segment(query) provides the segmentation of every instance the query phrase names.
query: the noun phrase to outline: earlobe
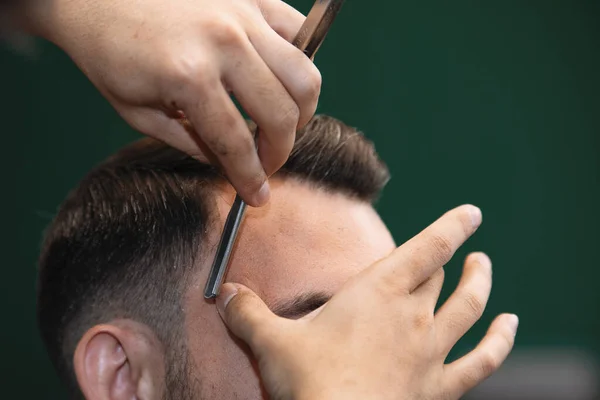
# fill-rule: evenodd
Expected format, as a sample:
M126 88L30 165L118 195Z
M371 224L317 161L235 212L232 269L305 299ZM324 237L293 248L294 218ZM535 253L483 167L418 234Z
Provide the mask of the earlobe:
M132 373L131 366L122 339L126 334L120 328L109 325L100 325L92 328L84 335L78 344L74 356L74 367L79 385L86 399L94 400L99 399L109 399L120 400L136 398L137 385L136 380Z

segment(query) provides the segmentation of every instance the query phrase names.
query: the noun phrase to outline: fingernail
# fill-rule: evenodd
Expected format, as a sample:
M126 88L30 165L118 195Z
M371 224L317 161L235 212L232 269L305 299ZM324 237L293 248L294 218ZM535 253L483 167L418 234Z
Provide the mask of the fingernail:
M478 207L474 206L470 206L470 210L469 211L471 218L474 229L475 228L479 227L482 221L482 215L481 211Z
M219 294L216 300L217 309L222 318L224 317L224 313L227 306L232 299L237 295L238 291L237 287L231 283L227 283L222 286Z
M255 197L255 199L256 203L260 206L264 205L269 201L270 197L270 186L267 180L265 182L261 187L257 193Z
M489 257L484 253L480 252L475 252L477 253L472 253L471 255L477 263L478 263L483 266L491 266L491 261Z
M509 323L511 327L513 334L513 336L516 336L517 330L519 323L519 319L517 315L511 314L509 317Z

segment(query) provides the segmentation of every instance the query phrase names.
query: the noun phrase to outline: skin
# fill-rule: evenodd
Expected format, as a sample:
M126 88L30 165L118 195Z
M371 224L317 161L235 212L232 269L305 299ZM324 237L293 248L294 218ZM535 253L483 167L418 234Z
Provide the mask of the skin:
M227 281L241 283L256 291L268 304L273 305L310 291L318 291L332 295L348 279L375 261L389 254L396 247L392 236L371 205L348 199L345 195L327 193L290 180L283 181L274 179L271 181L273 201L261 208L248 208L227 276ZM203 290L219 237L219 231L234 200L235 192L229 187L223 187L221 195L217 197L218 221L209 240L208 255L198 267L198 272L186 296L186 333L193 364L193 373L202 379L202 398L238 399L263 399L258 372L252 362L252 357L245 344L231 335L217 312L214 302L206 301L203 296ZM81 340L75 355L76 368L81 386L89 399L128 398L133 392L140 398L157 398L163 389L164 372L160 366L163 359L160 351L156 351L157 340L148 328L131 321L115 321L110 324L94 327ZM140 361L135 362L143 372L134 373L123 355L127 352L138 355ZM144 397L138 387L152 387L152 396ZM139 383L139 377L146 375L149 383ZM111 382L106 387L101 381ZM98 376L110 376L106 380ZM103 368L98 365L110 365Z
M249 209L232 260L227 280L236 284L225 284L216 304L203 299L203 289L218 239L216 232L209 239L209 256L204 258L186 296L185 303L187 344L191 358L191 382L196 382L194 398L247 399L298 399L325 400L374 398L381 399L457 399L492 373L500 366L512 348L518 320L512 315L499 315L478 347L452 364L445 365L444 360L455 343L482 315L491 287L491 263L483 253L474 253L467 258L462 278L456 291L434 316L434 310L443 282L443 266L457 249L481 224L481 212L473 206L463 206L449 212L417 236L398 248L384 224L371 206L337 194L327 193L289 179L285 181L273 180L274 201L262 209ZM152 331L135 321L121 320L91 328L79 342L74 357L75 369L80 387L88 399L161 399L165 389L164 357L161 347ZM288 319L280 318L270 310L281 311L281 305L308 292L320 292L331 299ZM219 214L218 227L222 226L234 196L233 190L224 189L216 201Z
M315 112L321 88L321 75L311 60L291 44L305 20L304 16L281 0L171 0L124 1L120 0L30 0L17 2L9 11L0 9L0 18L8 12L7 20L17 28L51 41L66 52L125 120L136 130L165 142L199 160L221 166L232 184L248 204L258 206L267 204L270 193L267 178L285 163L293 146L296 131L307 123ZM258 150L242 116L229 95L234 97L260 129Z
M232 258L227 280L243 284L253 290L271 307L309 292L322 292L331 296L350 278L374 262L388 255L396 246L390 233L376 212L370 205L350 199L343 195L326 193L292 181L274 182L272 184L274 201L259 209L249 209L239 236L239 242ZM199 275L199 280L190 292L188 326L188 339L199 375L203 377L206 398L234 399L238 398L261 399L259 379L246 348L240 341L234 341L214 309L214 305L205 301L202 296L210 265L206 265ZM218 201L222 222L229 210L233 197L231 192ZM218 360L219 368L215 368L215 363L205 361ZM207 347L212 350L207 354Z

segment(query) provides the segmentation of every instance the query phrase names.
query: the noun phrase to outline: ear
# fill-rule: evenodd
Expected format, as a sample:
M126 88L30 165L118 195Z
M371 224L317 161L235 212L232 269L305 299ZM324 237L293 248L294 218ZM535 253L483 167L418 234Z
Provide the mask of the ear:
M87 400L130 400L135 399L146 400L159 399L163 395L165 382L163 349L155 335L146 325L130 320L118 320L108 324L98 325L88 330L78 343L74 356L74 367L80 389Z

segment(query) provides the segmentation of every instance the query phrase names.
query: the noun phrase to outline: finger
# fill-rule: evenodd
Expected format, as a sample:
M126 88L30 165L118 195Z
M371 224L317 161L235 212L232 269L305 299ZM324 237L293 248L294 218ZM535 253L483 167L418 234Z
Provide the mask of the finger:
M279 0L262 0L260 3L260 9L265 20L271 28L274 31L281 37L290 43L295 38L306 19L304 15L288 4Z
M490 327L486 335L476 348L468 354L445 367L446 375L446 386L450 392L455 394L454 398L459 398L466 392L480 383L497 370L505 360L513 347L518 324L518 319L516 315L504 314L496 318Z
M474 253L469 255L465 261L462 277L455 291L438 311L435 316L436 331L439 332L440 347L443 354L447 354L456 343L480 318L487 304L492 286L492 272L490 259L483 253Z
M440 268L428 279L420 285L413 291L412 295L418 298L420 304L430 309L432 314L433 314L443 286L445 273L443 268Z
M190 100L182 105L184 113L192 123L194 129L200 138L217 158L229 180L241 197L251 206L260 206L268 202L270 192L267 178L257 153L253 137L247 124L224 88L219 85L207 86L197 89L194 93L202 93L201 100ZM184 98L194 99L193 92Z
M373 267L372 272L379 281L399 292L411 292L450 260L455 252L476 230L481 222L481 212L477 207L470 205L463 205L448 212L420 233L398 248L388 257Z
M227 283L222 286L221 291L216 300L217 309L226 326L238 337L248 344L255 353L264 350L264 339L268 337L268 333L273 331L278 318L258 296L247 287L237 284Z
M283 85L294 101L298 108L299 112L296 129L303 127L313 116L316 110L321 89L322 80L320 72L312 61L305 54L275 32L265 23L257 29L249 30L249 37L257 52L277 78Z
M251 118L259 126L258 147L258 153L266 174L270 175L280 168L286 161L293 147L299 115L298 107L282 84L265 63L249 42L245 46L241 46L236 52L229 53L224 64L225 68L224 79L241 105Z
M204 163L209 163L209 157L205 147L191 129L191 125L184 119L173 118L167 115L161 110L150 108L135 107L124 111L121 108L121 114L126 121L135 129L144 134L159 140L171 146Z

